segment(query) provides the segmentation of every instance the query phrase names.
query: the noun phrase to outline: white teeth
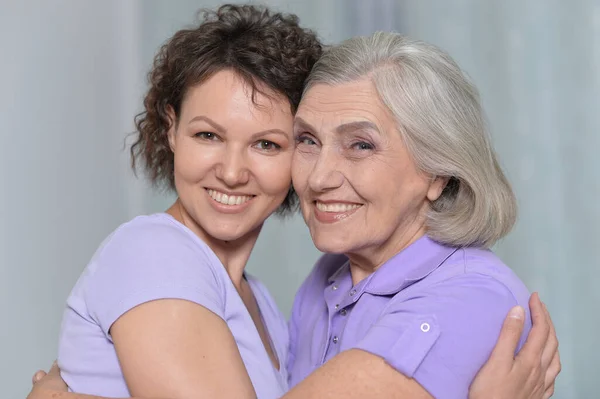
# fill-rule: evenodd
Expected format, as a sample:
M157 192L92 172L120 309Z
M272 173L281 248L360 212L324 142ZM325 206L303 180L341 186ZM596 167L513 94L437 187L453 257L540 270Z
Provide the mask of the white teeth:
M252 196L237 196L229 195L219 192L215 190L208 189L207 191L210 197L216 201L222 204L229 205L240 205L246 202L252 198Z
M317 201L316 206L319 210L323 212L338 213L347 212L356 209L362 205L356 204L338 203L326 204Z

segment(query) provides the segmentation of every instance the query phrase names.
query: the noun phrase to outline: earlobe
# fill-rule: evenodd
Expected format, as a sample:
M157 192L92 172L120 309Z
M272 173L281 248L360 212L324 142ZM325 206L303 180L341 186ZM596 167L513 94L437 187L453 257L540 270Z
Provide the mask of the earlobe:
M427 195L428 200L432 202L438 199L449 181L449 177L433 176Z

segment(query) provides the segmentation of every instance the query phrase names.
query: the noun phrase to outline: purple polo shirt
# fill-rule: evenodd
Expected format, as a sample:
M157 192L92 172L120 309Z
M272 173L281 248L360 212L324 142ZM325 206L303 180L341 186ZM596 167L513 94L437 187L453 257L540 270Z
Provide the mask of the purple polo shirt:
M488 358L496 342L503 322L510 308L518 304L528 309L529 292L519 278L490 251L477 248L460 248L444 246L424 236L388 261L366 279L353 286L347 257L340 255L323 255L299 290L294 303L290 325L290 355L288 361L290 386L294 386L317 368L342 351L350 349L360 349L382 357L389 364L407 377L413 378L437 399L467 398L469 387L476 374ZM531 327L531 322L528 314L519 349L523 343Z

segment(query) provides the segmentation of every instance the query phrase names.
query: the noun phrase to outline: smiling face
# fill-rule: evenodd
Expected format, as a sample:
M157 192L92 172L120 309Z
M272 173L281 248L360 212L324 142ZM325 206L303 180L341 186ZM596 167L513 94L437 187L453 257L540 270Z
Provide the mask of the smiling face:
M179 118L169 131L169 143L174 155L174 174L176 190L185 213L185 221L192 221L193 226L188 226L206 240L234 241L251 234L257 234L264 221L281 205L287 195L291 182L290 171L294 145L292 130L293 118L288 100L273 93L269 93L272 99L256 92L256 104L252 101L250 88L232 71L224 70L215 74L203 83L189 89L183 101Z
M309 89L301 101L296 117L294 131L297 143L292 169L294 187L300 198L301 209L315 245L323 252L342 253L376 268L425 233L425 215L430 202L438 198L445 182L422 173L416 166L401 138L393 117L381 102L372 83L367 79L335 86L316 84Z

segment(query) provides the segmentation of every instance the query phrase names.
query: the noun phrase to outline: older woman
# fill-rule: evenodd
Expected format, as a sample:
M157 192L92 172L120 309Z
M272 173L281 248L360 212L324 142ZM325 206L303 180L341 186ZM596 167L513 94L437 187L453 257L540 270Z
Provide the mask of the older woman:
M506 313L515 305L526 306L529 294L524 284L488 248L509 232L516 219L516 202L509 183L500 168L488 136L476 88L466 78L452 59L436 47L393 33L376 33L370 37L355 37L325 53L312 70L295 121L296 148L292 171L293 184L301 200L302 212L316 247L325 253L296 295L291 324L291 351L289 367L293 388L289 397L359 397L364 385L384 397L406 397L467 398L470 384L492 350ZM522 344L531 325L527 322L523 333Z
M296 389L282 397L427 397L426 390L439 397L465 397L474 374L491 354L503 318L515 304L525 305L529 294L492 254L474 246L490 244L509 229L515 212L488 206L490 198L513 206L511 193L499 170L494 172L503 181L506 198L496 199L494 193L469 196L473 179L464 158L475 154L451 151L461 146L452 140L488 153L488 162L495 162L481 128L469 118L480 117L475 97L470 108L464 99L452 97L465 85L458 69L453 70L454 88L439 68L438 51L391 34L355 40L334 49L316 66L296 118L296 151L293 163L294 184L301 196L303 213L318 249L344 255L327 255L319 263L299 293L292 318L292 346L289 360L280 345L284 342L280 321L264 289L242 271L264 219L286 199L290 160L286 163L290 140L284 125L294 100L279 81L264 86L270 76L218 64L165 114L169 147L174 154L174 169L160 176L170 179L173 172L180 200L167 213L133 222L119 229L97 256L111 256L100 263L96 257L75 290L70 307L80 306L77 295L84 290L87 300L103 311L93 311L87 324L66 320L74 326L62 332L80 351L71 346L63 357L66 378L84 383L95 378L85 360L97 356L82 339L84 327L97 329L111 374L104 381L114 387L113 396L126 396L126 388L137 397L273 397L284 394L286 368ZM545 384L536 367L516 368L515 374L493 365L513 365L513 351L509 345L498 346L509 362L493 357L479 380L475 397L541 397L536 388ZM488 234L462 226L473 217L456 211L456 202L466 196L474 201L462 206L489 207L477 213L477 224L485 213L501 230L490 228ZM417 80L403 82L402 48L423 51L422 66L405 63L421 72ZM531 358L538 360L556 349L546 330L535 337ZM447 140L448 155L438 157L439 164L420 163L424 148L435 154L439 149L431 147ZM119 298L100 297L97 285L115 283ZM133 272L139 263L156 276L149 279ZM262 89L254 98L243 84L256 85ZM550 370L550 385L557 373L541 361L539 369ZM461 224L441 221L447 215L457 215ZM448 133L423 127L447 124ZM39 389L31 397L48 398L49 392ZM544 316L538 302L532 304L544 325ZM227 37L234 42L243 36L241 29ZM331 69L340 61L349 71ZM245 25L244 35L260 33ZM457 241L448 241L443 233L452 233ZM518 307L515 316L529 321ZM456 158L454 170L445 159ZM275 171L274 162L289 167ZM454 341L463 352L449 348ZM401 90L414 90L404 99ZM411 145L404 136L410 128ZM107 385L87 385L103 390ZM436 95L449 90L445 99Z

